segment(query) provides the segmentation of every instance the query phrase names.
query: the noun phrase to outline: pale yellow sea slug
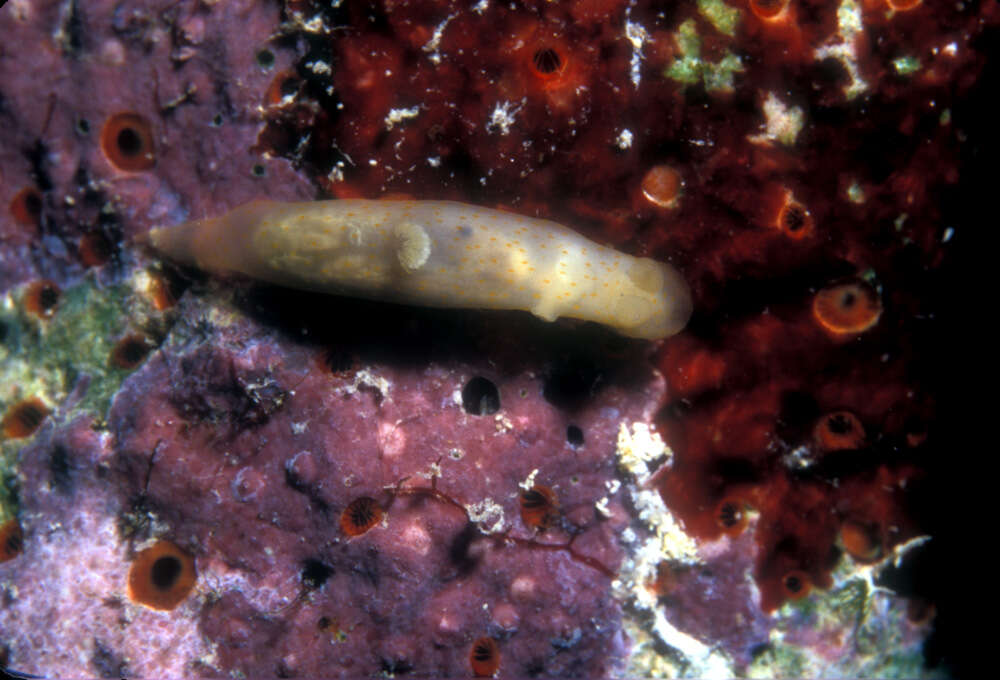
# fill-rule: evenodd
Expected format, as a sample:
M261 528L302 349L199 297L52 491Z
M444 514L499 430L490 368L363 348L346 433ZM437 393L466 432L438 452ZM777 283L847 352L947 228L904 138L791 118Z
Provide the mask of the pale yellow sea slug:
M153 229L149 236L150 245L172 259L213 272L235 272L289 287L438 307L524 309L549 322L562 316L598 322L632 338L659 339L681 331L691 312L691 296L687 285L675 268L648 258L637 258L597 244L554 222L449 201L371 200L336 200L290 203L259 201L246 204L220 217L192 221L178 226Z

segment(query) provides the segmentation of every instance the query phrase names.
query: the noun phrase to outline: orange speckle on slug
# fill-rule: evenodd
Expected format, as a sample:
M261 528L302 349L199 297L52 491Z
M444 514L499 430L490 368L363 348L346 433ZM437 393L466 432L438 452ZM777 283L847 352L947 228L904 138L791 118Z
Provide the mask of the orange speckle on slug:
M42 195L33 187L25 187L14 196L10 203L10 211L15 221L22 225L31 226L37 226L40 220L42 208Z
M107 160L118 169L128 172L136 172L151 169L155 164L155 148L152 127L145 118L135 113L125 112L110 116L104 124L101 136L101 146Z
M670 166L666 165L657 165L648 170L642 179L640 187L644 198L649 202L660 208L669 209L676 207L683 185L683 181L679 172Z
M23 302L25 311L41 319L49 319L54 315L61 296L61 290L53 281L43 279L34 282L28 286L24 293Z
M528 527L537 530L543 530L549 527L557 517L558 505L556 494L552 489L541 485L535 485L528 489L522 491L520 495L520 512L523 523Z
M819 291L814 298L812 308L814 318L824 329L835 335L844 335L865 332L877 324L882 312L882 305L875 291L862 282L856 281L833 285Z
M784 575L782 579L782 589L785 595L790 599L800 599L806 596L809 592L811 588L811 580L806 572L799 570L792 570Z
M838 411L822 416L814 427L813 437L816 444L822 451L832 451L856 449L863 445L865 438L865 430L859 419L852 413L848 411Z
M156 610L171 610L178 606L190 593L194 587L197 577L194 558L169 540L160 540L152 546L138 553L133 562L128 574L128 597L135 602Z
M477 677L490 677L496 674L499 669L500 663L500 651L496 641L491 637L487 636L483 636L474 641L469 656L470 664L473 674Z
M9 409L2 420L2 430L5 437L9 439L16 439L28 437L36 432L46 417L50 414L50 410L40 398L32 397L16 404Z
M23 533L19 522L15 519L10 519L0 525L0 563L8 561L18 556L23 550Z
M340 525L343 532L349 537L357 537L367 532L383 520L384 510L376 500L370 497L360 497L350 502L341 514Z
M847 520L841 525L839 535L841 544L846 552L856 561L862 563L872 563L882 556L882 547L876 526L852 520Z

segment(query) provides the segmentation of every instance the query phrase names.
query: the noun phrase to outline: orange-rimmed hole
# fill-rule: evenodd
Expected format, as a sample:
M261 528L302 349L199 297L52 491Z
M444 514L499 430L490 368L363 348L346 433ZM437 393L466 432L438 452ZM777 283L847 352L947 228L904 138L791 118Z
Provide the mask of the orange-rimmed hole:
M748 524L748 520L746 504L740 499L733 497L727 497L722 499L717 505L715 509L715 517L717 525L726 533L732 536L742 533Z
M356 363L356 359L352 353L341 347L332 347L320 353L317 362L321 368L338 377L348 377L352 372Z
M161 270L152 269L147 271L149 277L146 292L149 301L156 311L164 311L175 306L180 295L184 289L184 282L169 269Z
M102 150L110 163L120 170L131 172L136 172L151 169L155 164L155 148L152 127L145 118L135 113L126 112L113 115L107 119L102 130L101 139Z
M499 670L500 662L500 651L496 640L488 636L483 636L474 641L470 651L470 665L474 675L478 677L491 677Z
M856 561L862 563L868 563L873 562L880 558L882 553L882 547L877 528L870 524L852 520L848 520L841 525L839 535L841 543L847 553Z
M137 554L130 569L128 577L128 595L131 600L150 608L158 610L171 610L178 606L191 592L197 580L194 558L169 540L162 540Z
M538 530L543 530L552 525L558 515L558 502L555 492L546 486L534 485L529 489L523 490L520 495L520 512L523 523L530 528Z
M102 233L98 231L94 231L86 234L79 240L79 252L82 263L87 267L96 267L104 264L110 259L113 252L113 247L109 239Z
M532 70L539 77L545 79L558 77L566 68L566 63L565 59L558 50L550 46L543 46L536 50L532 55Z
M25 311L41 319L48 319L53 316L61 298L61 289L54 282L47 279L43 279L34 282L27 287L24 293L23 302Z
M929 623L934 617L936 613L936 608L934 604L925 598L918 596L911 596L907 604L906 613L907 620L914 625L923 625Z
M865 431L862 423L854 414L848 411L837 411L824 415L819 419L814 428L814 440L820 449L826 451L832 451L856 449L862 446L865 440Z
M343 532L350 537L361 536L382 521L384 515L384 511L380 504L374 499L366 496L355 499L348 504L342 513L340 519L340 525Z
M286 96L291 96L297 93L302 82L301 78L293 71L288 70L278 73L269 85L265 95L265 100L268 105L275 105L281 103Z
M778 18L786 9L790 0L750 0L749 5L752 13L760 19L771 20Z
M817 322L826 330L837 335L860 333L868 330L877 324L882 312L882 305L876 292L862 282L848 282L834 285L819 291L815 296L813 302L813 315Z
M809 592L811 588L811 580L808 574L800 570L793 570L785 574L782 580L782 589L786 596L791 599L799 599L805 597Z
M15 195L10 204L10 212L15 221L22 225L35 226L39 224L43 205L43 201L41 193L33 187L26 187Z
M18 556L23 550L23 533L19 522L15 519L9 519L0 526L0 562L6 562Z
M914 9L922 3L922 0L886 0L887 6L894 11L908 11Z
M133 369L142 363L153 347L153 343L146 335L139 333L133 333L120 338L114 345L109 358L111 364L116 367L127 370Z
M12 406L6 413L2 422L2 430L5 437L11 439L26 438L35 433L51 411L39 397L31 397Z
M779 212L776 222L778 228L787 236L794 239L801 239L813 234L814 224L811 214L803 204L788 196Z
M654 205L661 208L672 208L676 206L682 189L683 183L680 173L669 165L658 165L649 169L642 179L640 187L644 198Z

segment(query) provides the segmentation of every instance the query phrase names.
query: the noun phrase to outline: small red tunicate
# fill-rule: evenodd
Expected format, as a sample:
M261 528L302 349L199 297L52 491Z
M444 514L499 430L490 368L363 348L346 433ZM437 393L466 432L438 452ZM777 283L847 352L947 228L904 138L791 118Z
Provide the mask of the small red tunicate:
M11 407L4 416L2 423L3 434L6 438L15 439L29 437L37 431L46 417L50 414L50 410L38 396L23 400Z
M197 577L194 558L173 543L167 540L160 540L151 547L144 550L137 554L129 571L128 580L128 596L133 601L155 610L172 610L184 600L193 589Z
M529 489L523 490L520 495L520 512L523 523L530 528L538 530L543 530L549 527L557 517L558 509L557 497L554 491L546 486L534 485Z
M38 225L40 218L43 204L42 201L42 196L34 187L26 187L15 195L10 204L10 211L15 221L23 225L34 226Z
M88 268L102 265L109 260L113 251L113 246L107 237L102 233L98 231L94 231L86 234L79 240L79 252L82 263Z
M782 586L784 594L790 599L799 599L805 597L809 592L811 588L811 581L808 575L804 571L798 570L793 570L785 574L782 580Z
M344 378L350 375L356 363L356 358L349 352L341 347L332 347L319 354L318 362L319 366L324 370L329 372L335 376Z
M815 425L813 434L816 445L823 451L832 451L856 449L863 445L865 438L865 430L859 419L852 413L848 411L838 411L822 416Z
M110 116L104 124L101 136L101 146L107 160L118 169L129 172L136 172L151 169L155 164L155 150L152 126L144 117L135 113L125 112Z
M23 550L23 533L19 522L15 519L10 519L0 525L0 562L6 562L18 556Z
M882 312L882 305L877 294L866 284L856 281L833 285L819 291L815 296L813 302L813 316L824 329L836 335L843 335L865 332L877 324Z
M776 226L787 236L794 239L801 239L810 236L814 230L814 223L811 215L804 205L793 198L789 194L777 215Z
M658 207L667 209L676 207L682 189L683 183L680 173L669 165L657 165L648 170L641 181L642 194L649 202Z
M376 500L370 497L360 497L350 502L341 514L340 525L343 532L350 537L360 536L368 531L381 522L384 515L384 510Z
M265 101L267 105L276 105L281 103L286 96L291 96L297 93L302 82L301 78L293 71L284 71L277 74L269 86L265 94Z
M646 588L649 592L658 597L667 596L677 592L682 586L682 581L680 577L683 572L684 568L668 561L662 561L657 566L655 577L646 583Z
M929 623L934 617L936 613L936 608L934 604L923 597L917 596L912 596L908 601L906 611L907 620L914 625L923 625Z
M500 650L495 640L491 637L487 636L483 636L474 641L470 653L470 665L475 676L478 677L490 677L496 674L500 665Z
M750 8L754 15L761 19L768 20L773 20L778 18L787 8L789 0L750 0L749 3Z
M172 281L165 272L150 272L148 292L150 302L156 311L164 311L171 308L177 304L177 295Z
M534 72L538 77L545 78L551 78L556 77L562 72L565 67L565 63L563 58L555 48L543 46L536 50L532 57L532 64Z
M905 431L905 440L908 447L917 447L926 442L928 435L927 429L920 424L913 424Z
M49 319L54 315L61 296L61 290L53 281L43 279L34 282L26 288L23 299L24 309L29 313L41 319Z
M878 533L877 528L867 523L853 520L847 520L840 526L840 541L845 551L856 561L862 563L870 563L881 557L882 548Z
M110 357L110 363L118 368L130 370L138 366L152 349L153 345L151 341L146 335L139 333L134 333L125 336L118 340L112 350Z
M735 497L726 497L715 507L715 514L716 522L721 529L727 534L731 536L737 535L743 532L748 523L748 519L745 505L743 501Z

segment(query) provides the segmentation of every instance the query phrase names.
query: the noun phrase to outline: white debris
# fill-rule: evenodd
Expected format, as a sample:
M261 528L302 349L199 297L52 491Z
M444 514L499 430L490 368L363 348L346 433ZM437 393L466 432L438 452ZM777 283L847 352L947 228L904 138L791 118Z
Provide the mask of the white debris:
M374 389L384 397L388 397L391 383L386 378L374 374L371 370L366 368L359 371L355 374L353 383L342 388L341 389L344 394L351 395L357 393L361 387L367 386Z
M845 96L849 101L869 88L868 83L862 78L857 64L858 60L855 42L857 36L863 28L863 21L860 6L853 0L842 0L837 12L838 20L838 33L835 39L820 47L815 51L814 55L817 60L833 58L840 62L848 73L850 81L844 88Z
M501 135L507 135L510 131L511 127L515 121L515 117L523 103L516 105L508 100L497 104L490 115L486 128L488 132L493 133L495 132Z
M503 508L490 498L488 498L465 507L470 521L479 525L480 530L486 534L501 533L505 527L505 521Z
M443 20L436 28L431 38L422 48L423 51L429 54L429 59L435 64L439 64L442 58L439 50L440 44L444 31L448 24L455 16L453 13Z
M637 89L641 79L641 73L642 47L649 38L648 33L643 26L630 20L626 20L625 28L626 36L633 48L630 63L630 80Z
M384 120L387 131L392 130L394 126L407 120L412 119L418 116L420 111L419 105L404 109L402 108L390 110Z
M765 118L765 130L762 134L749 137L750 141L757 143L777 142L787 146L793 145L804 124L804 113L802 108L787 105L772 92L770 92L764 102L762 107Z
M332 71L330 64L324 61L316 60L317 61L306 62L305 67L317 75L330 75Z

